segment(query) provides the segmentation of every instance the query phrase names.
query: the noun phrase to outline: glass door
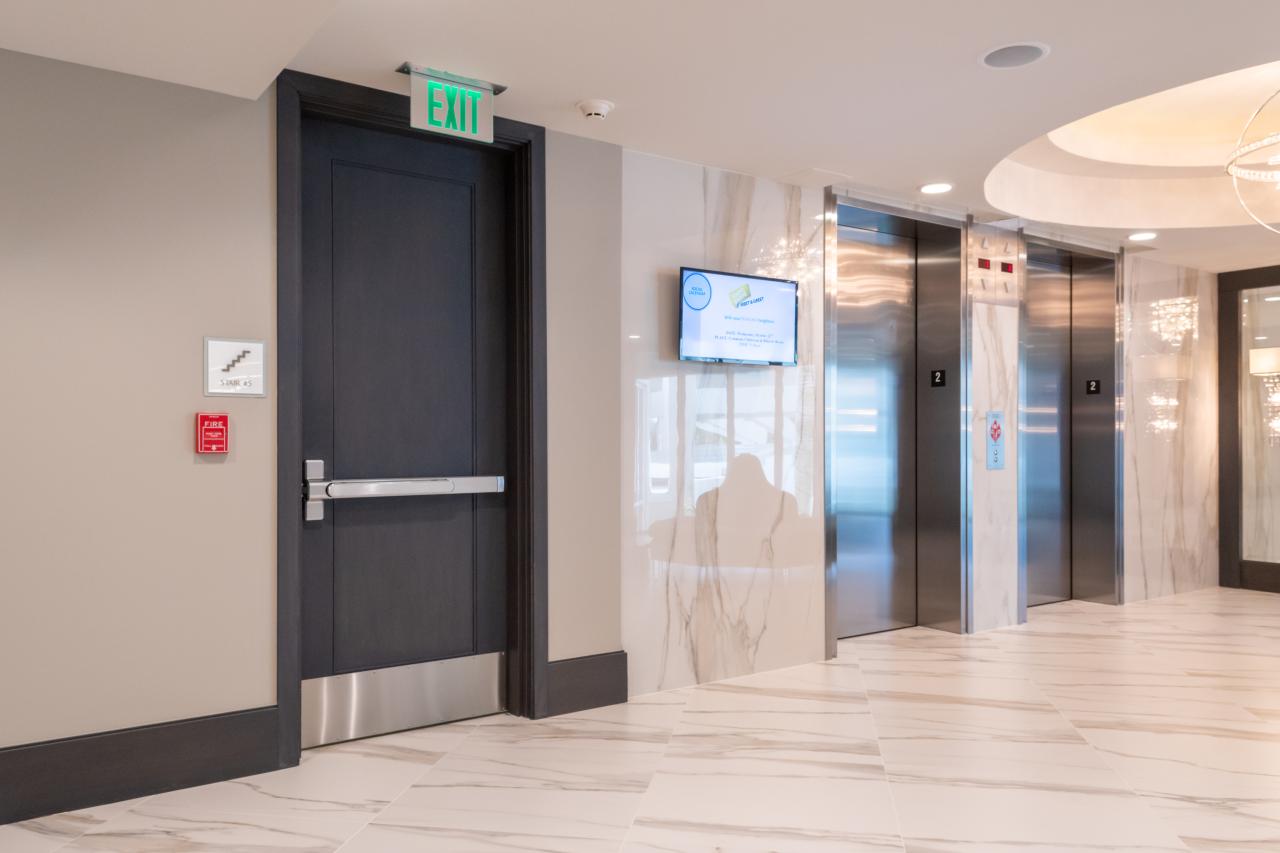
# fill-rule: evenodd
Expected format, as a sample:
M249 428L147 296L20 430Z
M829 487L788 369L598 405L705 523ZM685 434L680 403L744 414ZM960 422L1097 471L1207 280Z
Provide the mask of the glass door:
M1280 563L1280 285L1242 290L1238 294L1240 325L1238 385L1239 405L1241 563Z

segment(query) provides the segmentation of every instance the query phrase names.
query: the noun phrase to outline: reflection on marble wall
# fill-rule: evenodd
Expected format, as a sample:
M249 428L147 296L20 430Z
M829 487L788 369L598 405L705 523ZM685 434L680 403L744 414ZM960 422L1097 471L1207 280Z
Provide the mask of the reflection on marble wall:
M623 645L628 654L630 692L638 694L822 659L824 644L824 572L821 390L822 272L822 192L627 151L623 159L622 362L623 408ZM678 268L683 265L800 280L798 367L729 366L678 361Z
M1247 290L1234 297L1240 299L1241 341L1239 382L1242 491L1241 509L1242 557L1246 560L1280 562L1280 286Z
M1218 550L1217 333L1217 276L1197 270L1171 266L1129 255L1125 264L1125 341L1124 599L1129 602L1218 585Z
M1019 252L1018 235L991 226L974 224L970 229L968 284L971 303L970 445L972 484L972 630L980 631L1018 624L1021 617L1019 605L1018 478L1018 346L1020 293L1016 275L1001 273L1001 261L1016 265ZM987 470L988 412L1003 413L1004 467L998 470ZM978 267L980 257L991 261L990 270Z

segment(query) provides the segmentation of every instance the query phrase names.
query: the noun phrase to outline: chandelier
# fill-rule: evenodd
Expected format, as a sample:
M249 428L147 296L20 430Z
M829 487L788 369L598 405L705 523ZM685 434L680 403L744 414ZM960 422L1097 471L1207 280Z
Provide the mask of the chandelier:
M1270 208L1270 218L1280 220L1275 207L1280 200L1280 103L1278 90L1265 100L1254 112L1246 124L1226 165L1226 171L1231 177L1236 196L1243 209L1255 222L1273 232L1280 233L1280 226L1267 220L1268 213L1265 209L1261 215L1256 209L1260 207ZM1277 108L1268 111L1274 101Z

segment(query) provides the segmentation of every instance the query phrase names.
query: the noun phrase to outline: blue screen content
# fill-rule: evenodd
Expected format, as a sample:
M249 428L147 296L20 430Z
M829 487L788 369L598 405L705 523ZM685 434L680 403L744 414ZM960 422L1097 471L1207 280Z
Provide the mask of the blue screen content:
M689 269L681 269L681 324L680 359L793 365L796 360L796 329L797 285L792 282Z

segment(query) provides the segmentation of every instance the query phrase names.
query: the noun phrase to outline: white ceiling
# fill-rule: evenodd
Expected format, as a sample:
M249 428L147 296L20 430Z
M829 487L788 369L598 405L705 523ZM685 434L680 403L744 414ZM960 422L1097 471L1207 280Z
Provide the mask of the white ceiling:
M247 98L258 98L333 10L338 0L0 0L0 48L176 83Z
M919 0L913 3L854 0L629 0L341 0L308 42L303 33L333 0L164 2L69 0L0 0L0 46L252 96L271 63L398 92L407 91L407 79L393 70L405 59L510 86L496 101L499 114L661 155L777 178L832 180L875 189L877 196L918 202L917 186L938 179L956 184L946 205L998 216L984 196L984 179L1003 158L1046 133L1114 105L1227 71L1280 60L1280 4L1263 0L1217 0L1214 4L1149 0L1048 2ZM1280 238L1253 226L1200 234L1200 229L1163 231L1154 253L1216 269L1280 261ZM995 72L978 61L987 50L1019 40L1048 43L1048 58L1027 68ZM605 122L587 122L573 105L588 96L614 100L618 108ZM1121 239L1126 229L1089 230L1094 239ZM302 46L291 61L278 59L294 37ZM191 74L184 57L202 57Z
M694 0L503 2L499 0L344 0L290 67L400 92L407 84L393 69L404 58L511 86L497 101L500 114L650 152L779 179L843 175L843 183L877 189L879 195L918 201L917 186L938 179L956 184L945 204L980 212L992 209L982 192L986 175L1007 155L1047 132L1113 105L1209 76L1280 59L1280 4L1243 0L1172 4L1165 0L1075 0L1068 2L863 2L852 0L701 2ZM1238 265L1219 247L1205 249L1202 237L1166 229L1154 249L1216 269ZM1052 48L1045 60L1021 69L996 72L980 64L986 50L1016 41L1040 41ZM1280 237L1246 226L1224 240L1241 245L1241 257L1280 262ZM614 100L618 109L603 122L587 122L573 106L588 96ZM1122 241L1129 228L1090 232L1091 237Z

